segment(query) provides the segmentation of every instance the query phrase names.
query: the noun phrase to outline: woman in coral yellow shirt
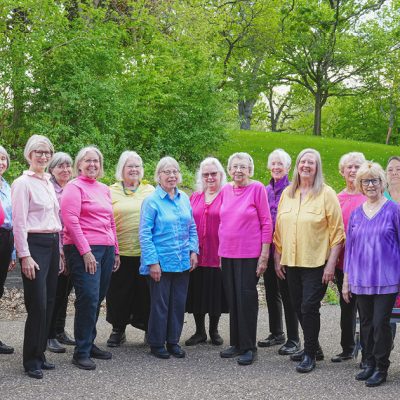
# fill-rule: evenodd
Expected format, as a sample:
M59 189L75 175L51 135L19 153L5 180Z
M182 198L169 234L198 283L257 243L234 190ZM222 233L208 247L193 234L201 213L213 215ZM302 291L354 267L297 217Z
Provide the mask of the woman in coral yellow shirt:
M333 280L336 264L344 239L344 230L341 210L336 194L333 189L323 183L322 166L320 154L315 149L304 149L297 157L292 184L284 190L279 204L274 239L275 249L275 265L277 276L281 279L288 278L289 292L304 334L304 351L300 351L291 356L292 361L301 361L296 370L300 372L311 372L315 367L315 360L324 358L318 340L320 325L320 303L325 293L328 282Z

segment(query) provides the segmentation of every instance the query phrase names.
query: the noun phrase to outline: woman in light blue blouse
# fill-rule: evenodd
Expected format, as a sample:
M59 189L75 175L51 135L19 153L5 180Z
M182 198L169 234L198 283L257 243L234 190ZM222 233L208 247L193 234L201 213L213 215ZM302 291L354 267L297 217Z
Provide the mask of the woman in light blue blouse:
M7 152L3 146L0 146L0 200L5 216L4 222L0 225L0 299L4 292L4 286L8 271L9 271L15 267L15 253L13 254L14 245L12 229L12 223L11 190L9 185L2 175L6 172L10 164L10 158ZM10 354L14 352L14 349L0 341L0 354Z
M148 342L154 357L167 359L171 355L177 358L185 358L185 351L178 345L183 326L185 307L189 278L189 272L197 267L198 240L196 228L188 196L176 187L182 180L177 161L171 157L164 157L158 163L155 173L155 179L158 183L156 191L144 200L141 211L140 232L140 243L142 251L140 273L148 276L151 299L151 304L148 328Z

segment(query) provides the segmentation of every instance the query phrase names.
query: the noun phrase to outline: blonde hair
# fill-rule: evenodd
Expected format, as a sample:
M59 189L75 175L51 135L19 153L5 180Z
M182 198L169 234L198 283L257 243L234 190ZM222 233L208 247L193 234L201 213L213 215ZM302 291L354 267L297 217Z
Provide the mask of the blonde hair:
M53 156L54 152L54 147L50 140L46 137L41 135L33 134L28 140L25 146L24 151L24 156L28 163L32 162L30 156L33 151L37 149L42 145L43 145L47 146L52 154Z
M178 162L172 157L168 156L161 158L156 167L154 178L154 182L160 183L160 181L159 176L166 166L170 165L177 169L179 171L177 179L177 183L180 184L182 181L182 177L179 166Z
M140 164L139 180L143 179L144 173L143 162L141 157L134 151L124 151L120 156L118 163L117 162L115 177L118 181L123 181L123 169L128 159L133 158L138 160Z
M324 180L322 170L322 163L320 153L316 150L311 148L307 148L302 150L297 157L293 174L292 183L289 187L288 191L289 197L294 198L295 194L301 183L301 179L298 170L298 166L300 162L304 155L309 153L315 156L316 162L316 172L312 188L310 192L310 196L314 197L318 196L321 192L323 188L324 184Z
M205 186L202 177L203 168L206 166L214 165L217 169L217 170L220 175L220 186L219 190L226 182L226 174L223 167L217 158L210 157L205 158L200 164L200 166L197 172L196 181L196 190L200 192L202 192L205 190Z
M343 155L342 156L339 161L339 170L342 174L344 169L344 168L350 161L351 160L355 160L359 162L361 164L365 162L366 160L364 154L360 152L350 152Z
M245 160L248 164L249 171L249 175L251 178L254 174L254 162L252 158L248 153L242 152L236 152L229 157L227 165L227 169L228 173L229 173L233 159L237 158L237 159L241 160Z
M99 172L96 178L100 178L104 176L104 161L103 156L100 150L95 146L88 146L81 149L76 156L75 159L73 170L74 172L74 176L79 176L80 174L79 166L86 154L91 151L95 152L98 156L99 157L100 165Z
M381 183L382 183L381 188L381 192L383 193L386 187L387 183L385 172L381 166L381 165L375 162L371 161L365 161L361 166L357 172L356 177L356 188L360 193L364 193L363 188L361 181L364 177L369 176L375 178L380 179Z

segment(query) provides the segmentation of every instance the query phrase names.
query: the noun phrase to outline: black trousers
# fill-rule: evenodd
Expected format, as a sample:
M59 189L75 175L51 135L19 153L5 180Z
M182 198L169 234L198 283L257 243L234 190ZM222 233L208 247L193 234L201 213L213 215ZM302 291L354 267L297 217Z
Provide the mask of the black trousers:
M13 249L14 244L13 239L13 232L2 228L0 228L0 299L4 293L4 286L6 279Z
M341 345L343 352L348 353L352 353L356 344L354 340L355 336L356 322L357 306L356 295L353 295L350 300L350 303L346 303L341 295L342 291L343 282L344 274L342 270L336 268L335 273L336 281L340 295L340 304L341 314L340 318L341 336Z
M58 277L55 304L50 327L49 335L49 339L55 338L57 334L63 333L65 329L66 318L68 303L68 298L71 292L73 287L72 280L69 273L68 275L60 274Z
M120 256L121 261L120 268L112 274L109 288L106 296L107 310L106 320L112 325L114 330L124 331L127 325L130 324L135 327L142 330L147 331L150 309L150 294L148 284L145 277L139 274L140 261L140 257L136 257Z
M285 320L287 332L287 339L292 341L299 342L298 321L295 310L291 303L287 279L283 280L279 279L276 275L273 257L270 257L268 263L268 267L263 276L268 313L269 313L269 323L270 333L276 336L283 334L282 305L285 313Z
M304 349L307 354L314 357L319 346L318 340L320 328L320 310L321 302L328 286L322 283L322 279L324 266L315 268L295 267L286 267L290 296L303 331L304 339Z
M230 311L230 345L238 348L243 351L256 349L257 320L258 314L258 300L257 283L258 279L256 273L258 258L237 259L223 258L221 260L222 267L223 283Z
M360 319L360 328L364 346L364 358L368 365L373 366L383 371L387 371L390 364L389 358L392 346L392 331L390 325L390 318L397 294L396 292L391 294L371 295L357 295L357 299Z
M27 311L27 317L25 325L23 352L23 365L26 370L34 369L41 369L42 365L45 360L44 352L46 348L48 335L55 302L60 255L59 250L59 233L29 233L28 238L29 251L32 257L39 266L40 269L35 271L35 279L29 280L22 274L24 293L25 306Z

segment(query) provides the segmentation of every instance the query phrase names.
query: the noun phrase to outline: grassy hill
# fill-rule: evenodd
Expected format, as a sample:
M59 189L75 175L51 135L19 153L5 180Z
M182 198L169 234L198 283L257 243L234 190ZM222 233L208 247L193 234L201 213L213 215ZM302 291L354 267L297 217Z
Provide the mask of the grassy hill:
M313 148L319 151L322 158L323 170L326 182L333 187L336 191L340 191L344 185L344 181L338 171L338 163L341 156L346 153L352 151L358 151L363 152L367 159L373 160L379 163L385 168L387 160L391 155L400 155L400 148L396 146L389 146L380 144L328 138L280 133L272 133L249 131L241 131L239 130L230 132L227 142L220 147L216 155L225 166L229 157L232 153L241 151L249 153L253 157L255 164L255 173L254 178L265 183L269 181L270 176L266 169L267 158L270 152L277 148L281 148L288 152L292 158L292 165L294 165L297 155L303 148Z

